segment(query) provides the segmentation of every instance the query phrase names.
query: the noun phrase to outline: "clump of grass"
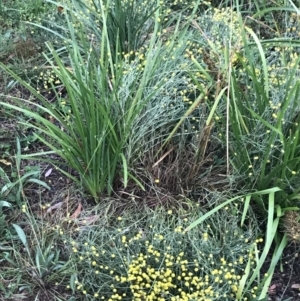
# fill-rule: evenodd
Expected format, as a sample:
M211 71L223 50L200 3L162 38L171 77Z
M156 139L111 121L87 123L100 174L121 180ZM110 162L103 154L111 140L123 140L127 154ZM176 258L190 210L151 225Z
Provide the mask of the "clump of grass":
M212 29L206 28L201 19L195 26L206 40L212 51L209 55L200 57L195 55L192 59L199 73L192 74L195 80L201 75L203 83L197 84L198 90L203 90L206 82L211 84L212 90L206 100L212 111L206 122L215 125L216 133L212 131L214 137L221 140L227 151L227 174L231 166L234 170L230 174L241 175L246 180L248 189L264 190L274 186L280 187L291 199L298 193L297 182L298 159L297 146L299 144L297 127L298 123L299 107L296 100L299 82L295 76L299 72L297 67L299 58L296 45L291 42L287 48L283 42L270 41L261 44L256 36L250 28L237 25L242 24L241 15L235 12L225 13L231 10L229 9L222 11L215 10L212 19L217 21ZM228 44L224 44L220 38L220 31L228 38ZM270 46L273 42L278 46L270 52ZM285 202L284 207L289 204ZM216 41L213 45L212 41Z
M96 1L77 1L73 3L73 10L76 9L79 21L87 24L87 28L91 30L99 41L101 40L101 36L105 30L109 41L111 54L113 59L119 54L129 53L138 49L144 45L150 34L154 32L154 28L158 21L154 18L159 18L158 14L154 13L160 9L160 5L156 0L144 1L129 1L125 0L107 1L100 0Z
M78 172L79 180L66 173L81 185L96 199L104 192L112 193L115 188L116 179L119 178L118 184L126 186L130 178L142 188L142 183L129 171L128 165L134 157L133 150L139 154L145 145L139 143L143 134L131 137L132 133L138 133L144 127L147 132L164 127L169 121L171 116L173 120L180 117L184 104L180 103L175 116L172 106L178 107L176 97L168 96L166 104L169 111L166 116L158 103L160 94L164 88L169 91L178 84L170 74L175 62L180 56L185 40L184 35L187 29L188 23L177 36L180 20L165 46L160 38L161 32L161 25L159 20L160 9L155 11L154 26L152 35L146 46L137 52L131 51L127 54L118 53L114 49L115 45L109 33L111 24L108 18L110 11L100 10L101 24L101 36L97 36L97 19L78 23L78 9L76 5L74 11L69 8L70 14L66 14L72 45L67 47L70 55L68 59L70 66L66 66L64 59L53 48L48 47L55 59L55 63L47 56L48 61L65 90L68 97L64 99L57 93L59 108L54 107L36 91L24 82L21 82L41 101L42 106L28 102L39 110L50 116L51 120L56 120L54 124L40 115L26 109L2 103L5 107L10 107L28 114L39 122L34 127L50 138L51 142L40 136L41 141L46 144L64 160L57 164L66 164ZM148 117L147 124L140 124L150 105L150 103L160 108L159 112L151 111L156 115L154 120ZM171 53L175 61L162 66L161 59L166 60ZM156 126L152 126L157 118L164 120ZM187 79L181 78L183 86L188 84ZM63 103L68 107L67 112L59 105ZM172 50L171 45L179 45L176 49ZM99 5L104 5L100 0ZM90 34L94 37L91 41ZM181 92L180 97L185 95ZM169 123L168 128L173 125Z
M238 209L236 218L228 219L228 210L235 210L235 206L229 207L202 225L200 229L186 233L183 230L200 211L195 208L193 215L183 211L176 212L159 208L153 211L148 209L142 214L133 215L135 222L132 223L132 213L128 216L119 216L112 226L105 227L100 231L90 226L84 230L73 240L67 239L70 246L71 260L76 267L76 273L71 277L70 288L74 293L79 294L86 300L137 300L145 298L151 300L208 300L216 298L222 298L222 300L235 300L240 284L240 280L249 257L253 256L249 251L256 235L256 226L250 231L241 229L238 225ZM255 286L249 294L255 296Z
M298 72L297 66L299 59L296 53L286 56L285 50L280 54L282 48L278 47L268 58L261 50L260 55L263 63L261 68L258 64L257 59L248 52L246 56L247 63L242 63L245 71L232 72L232 95L235 95L233 105L229 110L231 125L230 130L233 138L231 143L232 161L234 168L244 175L250 185L249 188L265 189L274 186L280 187L291 199L299 192L296 184L298 175L298 157L297 146L299 142L297 129L299 120L298 119L299 107L296 100L299 88L299 82L295 76ZM244 89L236 83L243 78L246 88ZM252 64L251 68L247 67L248 64ZM225 118L221 121L224 126ZM287 202L284 206L292 203Z

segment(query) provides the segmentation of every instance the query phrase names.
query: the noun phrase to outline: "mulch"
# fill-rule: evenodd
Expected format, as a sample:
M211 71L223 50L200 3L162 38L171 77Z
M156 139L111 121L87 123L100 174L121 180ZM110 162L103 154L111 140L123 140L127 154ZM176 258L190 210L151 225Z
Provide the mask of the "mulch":
M268 291L269 293L268 301L300 301L300 246L293 243L289 244L284 251L281 262L279 262L276 268ZM268 265L266 261L266 266Z

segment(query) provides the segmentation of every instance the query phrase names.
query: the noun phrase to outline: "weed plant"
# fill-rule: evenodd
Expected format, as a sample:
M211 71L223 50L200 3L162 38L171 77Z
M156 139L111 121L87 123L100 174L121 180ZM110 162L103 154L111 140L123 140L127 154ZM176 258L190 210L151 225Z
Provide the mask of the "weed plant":
M7 236L7 241L3 243L0 259L2 268L0 277L5 286L1 285L0 288L1 292L0 296L8 300L15 300L16 297L29 298L47 298L48 300L64 298L62 293L67 283L69 276L73 272L71 264L67 257L58 233L52 230L48 221L44 218L40 219L34 217L33 213L27 205L28 204L25 200L20 210L15 210L16 216L18 220L18 224L12 224L13 228Z

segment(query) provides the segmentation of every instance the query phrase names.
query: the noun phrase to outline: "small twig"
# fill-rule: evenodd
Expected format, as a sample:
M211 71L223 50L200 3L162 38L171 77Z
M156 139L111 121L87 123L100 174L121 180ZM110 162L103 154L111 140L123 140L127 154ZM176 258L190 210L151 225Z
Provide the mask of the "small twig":
M293 273L294 272L291 271L289 279L287 284L286 285L286 286L282 294L281 298L283 298L284 295L291 281L291 280ZM292 266L294 266L294 263L296 258L294 255ZM290 269L292 270L292 268Z
M169 151L164 154L158 161L153 164L152 168L153 168L159 164L167 155L169 155L170 152L173 151L174 147L172 147Z
M142 197L137 196L131 193L128 193L123 190L119 191L118 191L121 195L124 194L130 196L134 198L137 198L142 199Z

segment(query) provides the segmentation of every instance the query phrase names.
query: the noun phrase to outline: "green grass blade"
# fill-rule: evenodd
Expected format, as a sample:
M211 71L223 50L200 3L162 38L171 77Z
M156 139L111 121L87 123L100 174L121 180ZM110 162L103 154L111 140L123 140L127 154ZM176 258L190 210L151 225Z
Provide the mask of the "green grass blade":
M27 239L25 233L22 228L18 225L13 223L12 225L16 231L18 235L18 236L25 247L27 250L28 246L27 243Z

